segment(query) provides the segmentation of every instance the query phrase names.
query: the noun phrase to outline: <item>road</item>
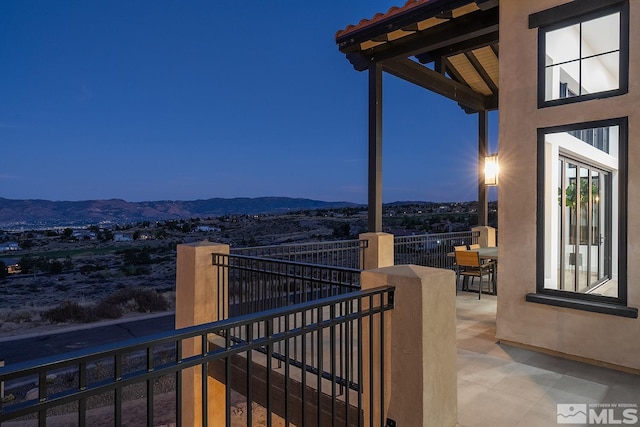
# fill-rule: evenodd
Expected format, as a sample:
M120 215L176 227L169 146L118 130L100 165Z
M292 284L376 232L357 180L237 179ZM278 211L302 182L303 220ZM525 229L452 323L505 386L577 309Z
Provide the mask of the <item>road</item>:
M57 332L45 333L34 336L12 339L3 339L0 343L0 360L4 360L6 365L15 363L68 352L95 346L143 336L174 329L175 321L175 315L171 313L157 316L150 316L140 320L116 321L98 326L84 325L80 327Z

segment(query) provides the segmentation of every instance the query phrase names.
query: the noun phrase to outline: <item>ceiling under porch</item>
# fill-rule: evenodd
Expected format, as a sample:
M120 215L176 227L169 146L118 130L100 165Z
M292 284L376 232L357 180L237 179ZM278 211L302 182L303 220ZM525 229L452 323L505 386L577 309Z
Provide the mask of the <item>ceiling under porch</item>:
M401 7L394 7L369 19L365 19L336 33L336 42L340 51L344 54L357 71L368 70L373 63L381 66L383 71L456 101L468 113L498 109L499 15L498 0L410 0Z

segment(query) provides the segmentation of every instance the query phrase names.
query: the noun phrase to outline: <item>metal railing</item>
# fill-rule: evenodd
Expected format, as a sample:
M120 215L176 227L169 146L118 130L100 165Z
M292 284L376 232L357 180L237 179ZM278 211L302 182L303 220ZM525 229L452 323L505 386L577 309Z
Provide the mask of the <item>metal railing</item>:
M241 255L284 260L288 261L329 266L358 269L362 269L364 265L364 260L365 250L368 244L367 240L345 240L343 241L319 242L285 245L264 246L243 248L232 248L231 253L235 255Z
M366 291L358 291L302 303L254 314L191 327L53 357L16 364L0 368L0 379L8 390L20 390L21 384L36 385L37 392L28 397L20 393L13 400L0 403L0 426L8 421L30 419L39 426L56 425L56 416L73 416L72 424L83 426L99 423L117 426L128 423L155 425L157 413L173 404L173 419L161 422L182 425L183 370L193 368L202 373L199 388L204 396L209 395L198 408L206 420L212 396L208 394L209 378L213 377L225 385L225 417L227 425L232 425L232 390L240 391L246 402L243 421L252 426L254 402L265 409L267 426L278 416L288 425L364 425L365 418L373 425L374 408L382 408L385 396L384 373L384 332L385 312L393 308L393 287L387 286ZM160 394L159 386L166 382L173 383L165 393L173 393L172 397L161 409L155 400ZM183 358L183 347L192 340L201 343L202 352ZM346 346L342 355L336 349L340 329ZM95 409L106 401L111 411ZM145 415L132 421L129 417L141 411ZM231 339L238 330L243 331L240 339ZM375 401L369 401L367 396L376 396ZM365 367L363 361L374 361ZM385 420L374 420L382 426Z
M360 270L356 269L332 267L328 266L241 255L212 254L212 265L217 268L217 278L218 312L222 318L233 317L286 306L360 290Z
M412 264L430 267L453 269L455 259L446 254L454 251L454 246L475 244L478 243L479 232L467 231L469 232L460 232L429 234L406 236L398 236L394 237L394 261L396 265L401 264Z

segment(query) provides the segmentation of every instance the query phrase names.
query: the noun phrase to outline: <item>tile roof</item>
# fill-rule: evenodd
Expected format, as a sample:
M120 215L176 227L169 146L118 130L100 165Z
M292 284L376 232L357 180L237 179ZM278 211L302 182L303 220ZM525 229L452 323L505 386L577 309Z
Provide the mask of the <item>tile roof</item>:
M344 29L337 31L335 37L337 39L351 33L389 18L403 13L415 8L416 7L436 1L437 0L408 0L402 7L395 6L391 7L386 13L378 13L369 19L362 19L358 24L354 25L353 24L349 25Z

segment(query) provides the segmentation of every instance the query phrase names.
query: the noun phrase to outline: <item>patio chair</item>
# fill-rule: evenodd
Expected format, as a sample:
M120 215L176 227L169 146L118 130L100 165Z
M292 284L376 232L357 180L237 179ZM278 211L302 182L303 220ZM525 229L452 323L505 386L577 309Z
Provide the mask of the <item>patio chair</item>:
M472 285L475 277L479 277L480 281L478 289L478 297L480 300L483 286L483 280L486 275L489 280L490 290L492 285L494 294L496 286L495 279L494 262L488 262L482 263L479 256L479 253L474 251L456 251L455 254L457 269L456 283L458 283L461 275L463 277L463 289L468 289L468 284L464 287L464 283L467 282L469 277L471 277Z
M467 246L465 245L462 245L458 246L454 246L454 252L461 251L465 251L467 250ZM458 277L459 266L458 265L454 258L453 266L456 273L456 277ZM458 287L456 281L456 292L457 294Z

